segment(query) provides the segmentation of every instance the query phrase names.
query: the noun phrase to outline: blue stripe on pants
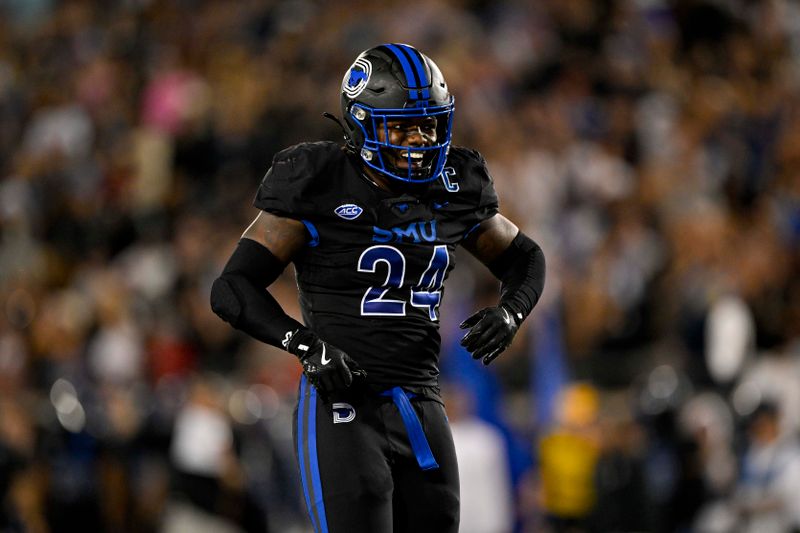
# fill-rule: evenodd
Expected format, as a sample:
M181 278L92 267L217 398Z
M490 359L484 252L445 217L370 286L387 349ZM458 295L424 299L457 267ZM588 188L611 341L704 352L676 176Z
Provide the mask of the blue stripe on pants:
M311 389L310 404L308 426L308 436L309 458L311 467L313 487L316 498L315 505L316 505L320 523L321 533L328 533L328 529L324 503L321 484L321 480L317 450L316 421L317 394L316 390L312 385Z
M304 418L304 411L306 400L307 379L304 375L301 378L297 418L298 417L297 437L298 455L298 460L302 485L306 503L310 519L315 532L319 533L319 529L314 519L309 490L308 480L306 479L305 466L305 456L303 448L304 438L304 431L306 424Z

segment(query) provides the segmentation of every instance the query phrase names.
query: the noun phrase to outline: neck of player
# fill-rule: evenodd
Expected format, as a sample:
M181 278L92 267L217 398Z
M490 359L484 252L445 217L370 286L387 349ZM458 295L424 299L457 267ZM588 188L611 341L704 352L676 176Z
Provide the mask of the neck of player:
M383 190L399 196L405 194L413 196L418 198L424 196L429 187L429 183L416 183L404 182L390 178L371 168L362 164L362 173L364 177L373 183L377 187Z

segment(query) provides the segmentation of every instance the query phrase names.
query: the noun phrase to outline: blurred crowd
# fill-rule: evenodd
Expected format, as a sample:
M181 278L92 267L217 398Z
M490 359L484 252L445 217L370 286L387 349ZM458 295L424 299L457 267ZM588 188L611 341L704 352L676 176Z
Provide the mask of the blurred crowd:
M800 104L800 4L787 0L444 0L409 2L286 0L0 0L0 531L254 531L307 532L290 437L299 366L291 356L240 335L212 314L208 302L210 285L256 212L250 201L275 152L300 140L341 139L339 128L320 114L338 112L340 78L358 52L382 42L408 42L436 60L457 99L453 142L481 150L489 163L504 213L541 244L549 261L546 294L510 350L481 374L495 386L472 386L456 342L456 324L480 305L497 300L497 282L467 255L449 281L443 324L443 375L462 471L464 533L551 531L790 531L800 529ZM273 289L288 311L299 317L291 268Z

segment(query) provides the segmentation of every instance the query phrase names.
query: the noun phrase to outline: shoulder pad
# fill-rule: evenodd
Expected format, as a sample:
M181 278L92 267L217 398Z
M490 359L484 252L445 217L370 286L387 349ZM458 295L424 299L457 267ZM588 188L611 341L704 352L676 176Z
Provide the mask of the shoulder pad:
M314 143L302 143L288 148L276 154L270 168L262 180L254 201L254 206L265 211L292 218L301 218L314 211L312 201L319 186L318 177L331 161L342 156L341 146L333 142L316 142Z
M449 154L447 166L452 168L455 173L454 178L459 184L459 192L465 202L471 204L476 208L491 208L497 210L498 202L494 187L493 180L487 168L485 159L477 150L454 146Z
M450 202L453 206L458 206L463 210L462 221L470 228L495 215L499 209L497 196L494 187L493 180L487 168L485 159L478 151L461 147L453 146L450 152L445 170L446 173L449 167L452 179L458 185L458 190L449 194Z
M454 157L459 160L462 160L467 163L478 164L482 166L486 166L486 161L480 152L474 149L453 145L451 149L449 157Z

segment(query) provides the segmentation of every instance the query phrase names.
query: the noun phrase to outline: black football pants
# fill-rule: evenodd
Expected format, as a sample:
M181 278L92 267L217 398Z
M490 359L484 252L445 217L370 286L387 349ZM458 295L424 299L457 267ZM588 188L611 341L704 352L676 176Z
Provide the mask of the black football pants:
M410 402L421 424L438 468L422 470L410 443L406 426L392 398L360 390L349 390L344 394L324 401L303 375L294 421L295 452L299 463L303 493L315 533L457 533L459 518L459 481L454 445L443 405L434 399L415 397Z

